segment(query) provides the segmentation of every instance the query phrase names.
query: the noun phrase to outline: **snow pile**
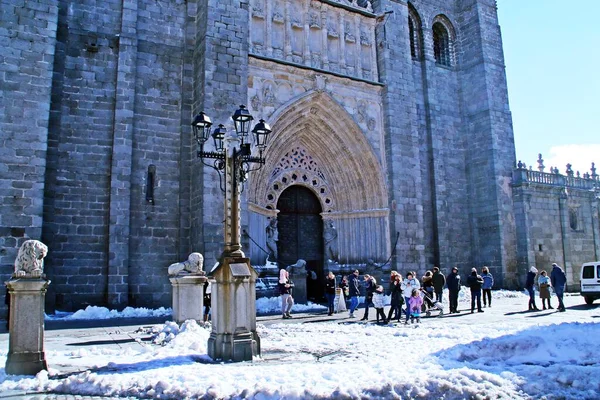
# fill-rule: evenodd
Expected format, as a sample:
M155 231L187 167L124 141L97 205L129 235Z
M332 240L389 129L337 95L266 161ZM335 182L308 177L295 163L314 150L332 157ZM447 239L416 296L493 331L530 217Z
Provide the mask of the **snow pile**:
M161 307L157 309L139 308L126 307L123 311L111 310L105 307L92 306L88 306L83 310L79 310L73 313L58 311L53 315L45 315L45 319L50 320L100 320L116 318L136 318L159 317L164 317L172 315L172 309Z

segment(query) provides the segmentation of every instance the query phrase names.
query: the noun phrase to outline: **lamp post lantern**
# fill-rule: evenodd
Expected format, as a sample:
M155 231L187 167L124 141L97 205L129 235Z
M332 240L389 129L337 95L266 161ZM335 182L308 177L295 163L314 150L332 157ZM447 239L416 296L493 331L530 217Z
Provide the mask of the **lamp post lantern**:
M198 113L192 124L198 147L197 155L205 165L215 169L219 175L220 187L225 196L224 207L225 220L224 233L224 247L217 266L208 274L212 286L212 329L208 344L208 355L214 359L241 361L252 360L253 356L260 355L260 340L256 332L255 284L257 275L241 248L240 209L240 195L249 172L260 169L265 162L264 153L271 130L268 124L262 119L253 128L255 146L258 150L258 156L252 155L249 133L253 118L243 104L231 117L234 123L235 132L229 131L221 124L211 132L212 121L204 112ZM215 151L205 151L204 147L210 136L213 138Z

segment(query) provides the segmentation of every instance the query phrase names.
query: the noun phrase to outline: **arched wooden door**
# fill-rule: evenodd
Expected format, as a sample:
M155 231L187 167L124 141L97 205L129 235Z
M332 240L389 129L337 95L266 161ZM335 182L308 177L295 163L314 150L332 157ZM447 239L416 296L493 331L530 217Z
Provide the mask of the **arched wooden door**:
M278 245L279 259L280 263L287 266L295 263L300 258L307 262L307 270L314 271L317 276L317 280L307 279L307 299L319 301L323 298L324 281L323 268L323 222L320 214L322 210L319 200L313 192L306 187L295 185L283 190L276 205L279 212L277 216L279 237Z

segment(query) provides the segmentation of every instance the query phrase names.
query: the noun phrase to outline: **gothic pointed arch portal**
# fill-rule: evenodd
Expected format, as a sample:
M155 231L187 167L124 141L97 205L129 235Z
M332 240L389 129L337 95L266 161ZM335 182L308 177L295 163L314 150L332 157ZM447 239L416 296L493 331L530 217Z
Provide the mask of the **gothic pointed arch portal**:
M261 229L251 228L253 232L264 231L269 218L276 217L278 199L285 189L293 185L305 186L315 194L321 203L323 224L332 222L338 233L338 264L351 265L364 263L369 259L382 262L386 260L390 251L389 218L388 200L382 164L361 129L343 107L325 92L314 91L305 94L275 112L269 120L273 130L264 167L252 175L248 187L248 198L250 214L250 225L259 224ZM254 263L261 263L256 254L251 246L251 257Z

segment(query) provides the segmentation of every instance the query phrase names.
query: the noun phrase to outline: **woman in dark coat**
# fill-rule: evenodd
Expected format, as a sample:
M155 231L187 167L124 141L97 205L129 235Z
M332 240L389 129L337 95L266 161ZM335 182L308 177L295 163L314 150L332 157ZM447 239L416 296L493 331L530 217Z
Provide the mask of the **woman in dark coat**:
M402 280L402 276L395 271L391 271L390 284L391 306L387 318L390 322L392 315L400 322L401 314L401 308L404 302L402 294L401 284Z
M528 272L525 287L529 294L529 311L539 311L535 303L535 298L534 289L535 279L537 275L537 270L533 265Z
M329 316L333 315L334 311L334 305L335 295L336 283L334 274L330 271L328 275L325 280L325 290L328 303L328 310L329 310L328 314Z

